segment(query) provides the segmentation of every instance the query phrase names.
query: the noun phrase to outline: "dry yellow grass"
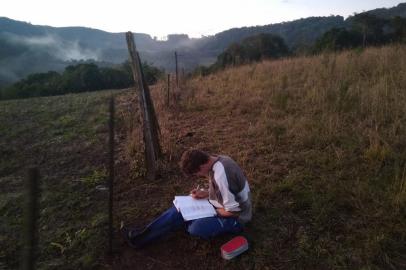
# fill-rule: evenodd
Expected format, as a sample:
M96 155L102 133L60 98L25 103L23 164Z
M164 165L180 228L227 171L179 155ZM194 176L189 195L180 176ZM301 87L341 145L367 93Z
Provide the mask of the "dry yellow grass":
M215 153L224 153L230 155L242 165L251 183L254 198L255 218L248 230L253 246L250 255L226 267L263 269L267 267L279 269L321 269L356 268L375 269L379 268L400 269L406 267L406 172L406 46L392 46L309 57L290 58L277 61L267 61L233 68L205 77L193 78L184 82L181 91L177 94L178 102L169 109L165 106L165 84L159 85L152 90L162 130L164 150L172 169L176 171L176 162L183 150L190 147L199 147ZM177 191L187 191L189 187L180 187L187 182L176 182ZM175 184L169 180L168 185Z

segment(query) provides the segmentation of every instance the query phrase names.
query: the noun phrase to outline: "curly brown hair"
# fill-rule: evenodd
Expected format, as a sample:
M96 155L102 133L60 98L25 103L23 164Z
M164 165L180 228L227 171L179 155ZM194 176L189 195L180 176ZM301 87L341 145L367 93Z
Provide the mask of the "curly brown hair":
M191 149L186 151L182 154L182 156L179 165L184 174L190 176L196 173L200 170L200 166L208 162L210 157L211 156L207 153L203 151L195 149Z

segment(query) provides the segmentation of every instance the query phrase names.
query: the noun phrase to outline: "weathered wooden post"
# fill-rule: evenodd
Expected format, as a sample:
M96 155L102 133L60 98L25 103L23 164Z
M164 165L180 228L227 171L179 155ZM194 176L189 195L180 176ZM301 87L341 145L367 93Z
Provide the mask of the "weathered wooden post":
M181 72L181 79L182 85L185 80L185 71L184 67L182 67Z
M113 252L113 200L114 182L114 178L115 174L114 169L114 116L115 112L114 101L113 95L110 99L109 108L109 165L109 205L108 209L109 225L109 232L108 230L109 235L108 252L111 255Z
M162 153L161 148L159 141L160 129L158 121L156 115L155 110L152 99L150 93L149 87L145 79L145 77L143 71L141 67L141 61L138 53L137 51L137 56L139 64L143 86L145 97L147 113L148 113L150 121L150 126L153 148L155 153L155 157L156 157L155 161L162 157Z
M175 52L175 61L176 77L176 86L178 90L179 87L179 83L178 78L179 80L178 75L178 59L177 55L178 57L176 50Z
M28 172L28 177L25 183L25 190L26 194L25 196L23 234L23 242L22 257L21 270L30 270L35 269L35 259L37 255L36 251L38 239L37 224L38 213L39 187L39 172L37 168L31 168Z
M143 135L145 146L145 156L147 171L147 179L151 180L155 179L157 167L156 164L157 159L161 156L161 150L159 142L159 125L156 116L149 89L144 77L138 52L136 50L133 34L127 31L126 36L127 44L130 56L130 60L133 73L133 77L135 82L136 90L138 94L139 105L142 119L141 122L143 126Z
M170 93L170 74L167 74L167 105L169 108L169 104L170 100L169 101Z

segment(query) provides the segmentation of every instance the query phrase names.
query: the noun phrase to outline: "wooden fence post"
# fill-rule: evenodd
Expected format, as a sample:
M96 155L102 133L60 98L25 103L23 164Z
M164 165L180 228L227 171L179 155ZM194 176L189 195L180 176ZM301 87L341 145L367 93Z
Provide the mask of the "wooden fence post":
M37 168L31 168L28 172L28 177L25 183L25 188L26 196L25 194L24 216L23 239L22 260L21 269L26 270L30 270L35 269L35 259L38 254L36 254L37 242L38 242L37 221L38 216L39 184L39 172Z
M167 105L169 108L170 100L169 101L170 94L170 74L167 74Z
M109 225L109 229L108 233L109 233L108 253L111 255L113 252L113 200L114 182L114 178L115 174L114 169L114 116L115 112L114 101L113 95L110 99L109 108L109 165L109 205L108 209Z
M177 55L178 57L176 50L175 53L175 61L176 77L176 87L179 88L179 83L178 79L179 81L178 74L178 59Z
M141 67L141 61L138 53L137 51L137 56L139 64L141 76L142 79L146 105L147 112L149 116L150 122L150 128L152 140L153 147L155 154L155 161L162 157L162 152L161 147L159 141L160 129L158 121L156 115L155 110L152 99L150 93L149 87L145 79L145 77L143 71Z
M159 125L156 116L149 89L144 77L138 52L136 50L133 34L127 31L126 36L127 44L130 56L131 65L136 88L138 94L139 106L141 114L143 129L143 135L145 146L145 156L147 171L147 179L151 180L155 179L157 167L156 164L157 159L162 155L159 140Z

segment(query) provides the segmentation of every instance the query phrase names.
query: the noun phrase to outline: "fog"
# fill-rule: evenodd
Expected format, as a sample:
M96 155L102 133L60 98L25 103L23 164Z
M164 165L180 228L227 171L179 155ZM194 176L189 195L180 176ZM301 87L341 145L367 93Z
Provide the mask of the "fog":
M100 51L92 49L92 50L84 48L80 45L79 41L63 41L57 36L49 34L49 35L30 37L24 37L13 34L7 34L7 39L11 42L29 47L32 49L45 51L52 56L59 60L65 61L76 60L88 60L92 59L96 61L100 60Z

